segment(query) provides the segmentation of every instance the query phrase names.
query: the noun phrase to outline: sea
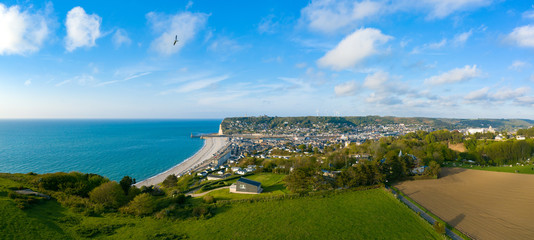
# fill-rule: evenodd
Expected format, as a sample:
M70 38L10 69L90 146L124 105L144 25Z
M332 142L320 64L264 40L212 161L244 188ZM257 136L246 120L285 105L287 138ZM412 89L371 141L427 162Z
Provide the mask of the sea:
M204 144L204 140L197 138L191 138L191 134L217 133L222 120L0 120L0 172L7 173L25 173L32 172L37 173L66 172L77 171L85 173L95 173L117 181L126 175L135 178L138 182L165 171L195 154Z

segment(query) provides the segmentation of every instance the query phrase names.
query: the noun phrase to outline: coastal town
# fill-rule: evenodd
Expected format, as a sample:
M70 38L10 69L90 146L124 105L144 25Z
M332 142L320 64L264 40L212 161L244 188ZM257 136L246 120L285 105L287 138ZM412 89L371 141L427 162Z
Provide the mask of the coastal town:
M224 120L220 125L218 133L199 136L210 141L221 141L225 144L219 144L220 148L208 158L198 159L196 164L191 169L184 169L176 175L195 174L207 180L219 180L234 174L243 175L251 173L265 166L254 164L241 165L243 159L255 159L259 161L277 159L289 159L296 156L310 156L340 149L353 145L359 145L368 140L378 140L384 137L395 137L418 132L431 132L437 130L435 126L428 124L413 124L395 123L381 124L377 122L371 124L357 125L344 122L338 122L318 121L314 123L299 121L291 123L285 121L274 127L272 123L258 122L251 120L255 118L244 118L236 119L230 118ZM506 133L496 133L496 129L491 126L485 127L472 127L451 129L464 135L477 134L490 134L497 141L513 138L524 141L524 136L518 135L514 132ZM355 159L369 159L369 153L351 155ZM414 166L413 172L424 172L423 166Z

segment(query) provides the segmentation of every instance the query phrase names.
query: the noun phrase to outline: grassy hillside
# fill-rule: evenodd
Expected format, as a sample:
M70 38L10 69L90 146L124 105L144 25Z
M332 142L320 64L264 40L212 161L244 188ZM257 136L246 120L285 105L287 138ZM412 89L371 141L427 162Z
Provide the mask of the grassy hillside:
M234 203L214 208L214 217L203 220L189 220L157 219L153 217L135 217L112 213L96 217L90 217L75 213L51 200L34 205L28 209L22 210L16 207L12 199L7 196L8 187L16 187L17 183L7 179L0 178L0 234L3 239L85 239L89 238L102 239L179 239L183 238L194 239L394 239L436 239L440 238L429 225L388 193L381 189L351 192L323 197L319 196L273 201L246 203ZM272 182L271 186L276 186L278 181L275 174L265 181ZM257 180L267 177L259 175Z
M507 166L503 167L499 166L490 166L484 167L471 164L463 164L456 162L454 166L452 162L445 162L444 165L446 167L457 167L469 169L480 170L488 171L501 172L517 173L524 174L534 174L534 165L532 165L528 164L523 166L519 165L512 165L512 167Z

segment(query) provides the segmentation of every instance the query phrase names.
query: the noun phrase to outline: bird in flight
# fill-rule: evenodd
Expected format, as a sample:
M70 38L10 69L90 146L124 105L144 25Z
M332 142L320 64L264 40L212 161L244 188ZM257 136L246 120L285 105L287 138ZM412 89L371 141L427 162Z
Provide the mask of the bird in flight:
M175 37L174 44L172 45L176 45L177 41L178 43L177 34Z

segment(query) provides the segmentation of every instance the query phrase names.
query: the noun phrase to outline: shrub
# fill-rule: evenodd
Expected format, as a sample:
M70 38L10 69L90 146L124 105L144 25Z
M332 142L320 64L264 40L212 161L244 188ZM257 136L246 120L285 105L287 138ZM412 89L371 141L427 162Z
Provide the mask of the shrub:
M175 240L186 239L189 237L185 234L180 234L180 235L169 233L157 233L147 239L152 240Z
M210 216L210 213L209 208L208 208L204 206L199 206L194 208L193 208L192 212L193 216L200 218L206 218Z
M102 204L104 207L116 209L123 205L126 201L126 197L122 188L117 182L113 181L114 182L109 182L105 183L94 189L88 194L92 202Z
M167 188L169 188L176 187L178 182L178 178L174 174L170 174L172 175L167 176L165 180L162 183L163 186Z
M148 193L144 193L137 196L126 206L119 210L123 213L132 214L138 216L142 216L152 214L154 211L154 201L153 197L149 194Z
M208 204L214 203L215 202L215 198L213 196L209 195L205 195L203 198L204 202Z
M446 230L445 232L445 225L442 223L438 221L435 221L433 225L433 226L437 233L441 234L445 234Z

